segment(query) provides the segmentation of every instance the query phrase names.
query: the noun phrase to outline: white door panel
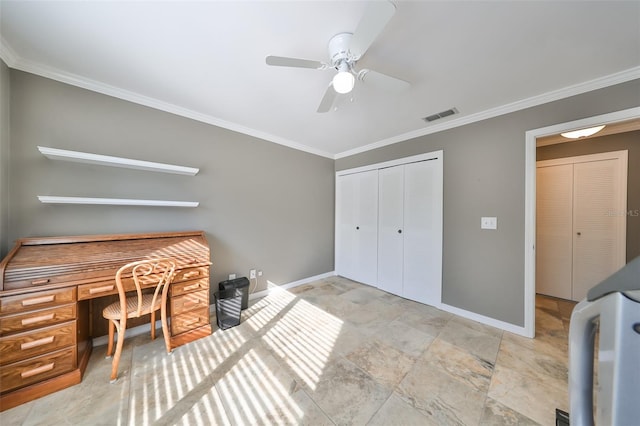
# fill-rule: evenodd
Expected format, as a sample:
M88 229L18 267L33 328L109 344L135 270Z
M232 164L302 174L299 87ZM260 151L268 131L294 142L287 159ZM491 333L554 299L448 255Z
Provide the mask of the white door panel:
M336 272L345 277L371 285L376 285L377 271L377 205L378 201L377 176L377 170L351 174L337 177L336 194L336 220L337 224L336 247Z
M405 166L404 215L404 297L424 303L437 305L441 302L442 258L442 190L441 168L437 160L409 164Z
M536 291L542 294L571 300L572 280L572 264L573 236L572 225L573 195L573 164L564 164L559 166L541 167L537 168L537 194L536 213L538 222L536 236Z
M359 178L358 182L359 186L357 198L358 200L358 220L356 224L356 240L358 244L356 251L358 254L356 261L357 276L356 280L363 283L375 286L377 285L377 281L378 217L378 170L357 173Z
M379 170L379 226L378 255L378 287L383 290L398 295L403 296L403 260L404 252L403 248L404 242L403 234L404 186L404 166L397 166Z
M619 228L624 225L624 214L611 214L618 210L620 194L617 160L597 161L574 164L574 193L573 224L574 252L573 275L573 300L581 300L586 297L588 290L612 274L624 265L618 249L622 244L616 240L620 234Z

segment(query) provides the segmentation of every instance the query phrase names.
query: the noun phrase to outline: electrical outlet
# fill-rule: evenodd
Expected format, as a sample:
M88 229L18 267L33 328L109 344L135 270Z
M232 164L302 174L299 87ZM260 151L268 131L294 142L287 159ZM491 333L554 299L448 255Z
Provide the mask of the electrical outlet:
M236 278L236 274L229 274L229 280L232 280Z
M250 272L250 279L255 279L256 277L256 271L255 269L251 269Z

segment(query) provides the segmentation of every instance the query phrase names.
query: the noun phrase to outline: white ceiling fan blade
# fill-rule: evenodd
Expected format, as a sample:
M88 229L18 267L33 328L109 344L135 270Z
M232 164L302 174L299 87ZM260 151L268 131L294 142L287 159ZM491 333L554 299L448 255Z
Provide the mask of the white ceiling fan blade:
M388 1L373 1L368 4L362 17L352 37L350 44L350 50L357 60L365 53L373 42L383 30L394 14L396 9L395 5Z
M384 90L393 91L401 91L410 87L410 83L406 81L371 70L363 69L358 74L358 80L363 81L368 86L373 86Z
M318 107L317 112L322 113L328 112L331 108L338 94L334 89L332 84L330 83L327 88L323 97Z
M302 59L286 57L274 56L266 56L266 65L276 66L293 67L301 68L318 69L322 69L326 67L324 63L317 61Z

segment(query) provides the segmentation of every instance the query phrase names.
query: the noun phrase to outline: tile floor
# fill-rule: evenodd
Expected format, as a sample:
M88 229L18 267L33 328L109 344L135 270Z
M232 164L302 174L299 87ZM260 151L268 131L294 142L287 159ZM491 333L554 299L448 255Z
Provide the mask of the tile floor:
M95 347L83 383L1 413L0 422L5 425L177 425L305 424L314 425L456 425L555 424L555 408L567 410L567 346L568 324L573 303L539 296L536 309L536 339L528 339L484 325L338 277L333 277L260 298L244 313L242 324L179 348L167 356L161 337L151 342L147 333L127 340L120 365L120 377L114 385L109 383L110 361L104 358L105 347Z

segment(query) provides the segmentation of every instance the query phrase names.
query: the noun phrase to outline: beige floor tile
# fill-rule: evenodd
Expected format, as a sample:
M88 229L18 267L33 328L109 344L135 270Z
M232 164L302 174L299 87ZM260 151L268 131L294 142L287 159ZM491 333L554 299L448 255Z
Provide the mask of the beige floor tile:
M399 319L395 319L374 336L378 340L396 348L406 354L415 358L419 357L429 346L435 338L433 335L429 334L403 323Z
M487 361L457 346L447 342L438 337L431 345L418 361L424 368L437 370L455 380L483 393L488 391L494 367L493 363Z
M26 420L32 408L35 404L40 403L41 399L34 401L28 402L6 411L0 413L0 423L4 425L12 425L10 426L19 425L25 425L27 424Z
M528 375L533 377L544 376L567 384L568 378L568 365L566 357L555 354L548 354L537 352L523 351L521 346L509 340L505 339L502 343L496 364L518 371L522 374Z
M363 285L342 294L342 298L346 299L358 304L365 304L377 299L385 298L386 293L374 287Z
M469 321L461 322L451 319L443 328L438 336L438 338L461 348L492 365L494 364L499 349L501 338L501 333L497 333L493 330L487 331L490 327L484 326L481 328L472 328L468 326Z
M365 424L376 412L392 393L392 389L384 386L377 382L370 376L354 364L343 358L339 358L332 361L326 366L315 390L309 394L323 411L337 424L349 424L358 425Z
M488 394L489 397L533 420L544 425L555 425L555 409L559 408L568 412L568 394L566 384L543 376L533 377L511 369L498 364L495 369Z
M433 312L430 310L424 310L421 312L415 309L409 309L397 317L397 321L407 325L430 335L434 337L438 336L441 331L451 319L450 315Z
M480 423L481 426L536 426L540 424L490 398L487 399Z
M432 364L418 361L405 377L396 390L400 398L429 418L431 422L444 425L475 425L479 422L483 409L486 393L478 391L471 387L434 368Z
M171 355L166 354L161 337L152 343L147 333L126 340L117 383L109 385L110 361L104 359L105 347L95 348L84 378L80 384L1 413L1 426L66 424L83 425L146 425L150 424L205 425L263 424L450 425L554 424L555 408L567 410L567 330L574 302L537 296L536 339L529 339L488 326L339 277L330 277L289 290L276 290L267 297L250 301L250 307L242 313L242 325L226 330L218 330L213 316L213 335L175 349Z
M309 397L299 384L295 377L290 374L290 369L283 365L265 350L257 348L249 351L236 363L225 374L215 385L223 405L231 424L273 424L277 423L296 424L307 422L316 422L320 424L328 424L329 420Z
M370 426L414 426L437 425L432 418L426 416L406 402L396 394L394 392L378 411L367 425Z
M407 373L415 363L416 359L393 347L375 339L369 341L362 345L345 357L366 372L377 381L387 387L393 388L399 384Z

